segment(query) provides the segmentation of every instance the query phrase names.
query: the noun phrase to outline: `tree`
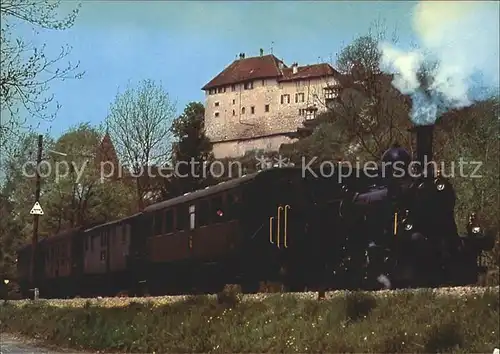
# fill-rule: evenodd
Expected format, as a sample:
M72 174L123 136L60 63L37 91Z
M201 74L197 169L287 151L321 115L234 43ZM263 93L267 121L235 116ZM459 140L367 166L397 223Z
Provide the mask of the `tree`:
M500 259L500 225L498 217L498 210L500 210L500 192L498 188L498 177L500 173L500 150L499 145L500 129L498 115L498 111L500 107L500 98L496 96L489 99L477 102L467 108L447 112L437 121L436 143L438 150L436 160L444 163L446 168L443 172L450 176L453 171L451 178L457 197L457 201L455 209L455 218L461 232L465 232L465 225L470 212L477 212L484 228L497 237L496 248L489 254L490 262L498 270ZM459 170L460 159L467 163L463 165L464 175L460 175ZM479 171L474 171L477 165L469 162L480 163Z
M205 134L204 123L205 108L201 102L189 102L185 108L183 113L172 122L171 131L177 141L173 143L172 162L177 168L176 174L170 186L170 195L177 195L196 190L210 184L210 178L207 164L213 159L211 143Z
M10 279L14 277L16 269L15 258L16 260L16 251L24 244L28 242L32 234L33 216L28 213L35 202L35 181L34 176L37 153L37 134L32 133L25 136L16 141L14 152L6 158L3 166L5 174L4 178L4 182L0 190L0 276L4 276ZM41 183L41 202L43 206L47 200L47 196L45 193L49 184ZM44 139L47 147L51 148L53 142L47 135ZM42 173L46 172L47 168L42 168Z
M62 19L58 19L58 12L61 1L50 2L46 0L2 0L0 5L1 25L0 39L2 44L0 50L0 104L2 108L2 120L0 126L0 149L12 138L24 124L27 119L19 119L19 108L26 110L29 116L45 119L53 119L56 113L51 113L47 111L54 98L52 95L46 96L51 81L82 77L83 72L77 72L79 63L61 68L58 64L71 52L69 47L63 48L58 56L49 59L44 53L44 45L40 49L20 38L14 38L13 29L17 23L27 23L42 29L63 30L70 28L73 24L79 10L79 6L70 14ZM56 112L60 106L56 104Z
M123 93L119 93L110 108L110 112L106 120L112 137L116 145L118 155L123 163L131 172L136 180L137 199L139 210L144 208L144 199L148 191L150 182L150 175L147 171L154 165L163 166L170 156L171 150L171 132L170 128L175 115L175 104L171 100L168 93L158 84L151 80L143 80L137 88L129 86Z
M108 180L101 178L100 159L93 156L99 156L101 132L87 124L82 124L71 129L54 142L48 137L44 137L44 146L43 163L41 169L41 184L40 203L45 213L39 220L39 239L52 236L63 230L76 226L86 226L118 219L133 212L130 207L133 201L134 193L133 186L125 180ZM17 149L18 153L9 159L6 183L0 194L0 243L2 251L0 255L0 267L5 267L9 273L14 267L15 251L30 240L32 235L33 216L29 212L35 201L35 170L37 150L37 134L30 134ZM71 171L71 164L76 168Z
M2 278L13 279L16 271L15 263L16 257L16 252L22 245L24 241L22 237L13 237L13 235L20 235L22 231L22 224L14 218L13 204L3 192L0 192L0 277Z
M375 31L370 30L368 34L358 37L338 54L336 66L342 74L339 78L339 94L329 105L327 112L320 115L317 119L319 123L315 133L292 146L286 146L283 151L292 151L292 155L304 151L308 151L316 156L322 156L327 159L340 158L347 160L360 159L379 159L382 153L394 142L398 142L402 145L408 145L408 136L407 129L412 125L409 118L410 106L410 101L392 86L392 76L383 73L380 69L381 52L378 43L386 38L385 30L379 21L375 25ZM392 41L397 41L395 36Z
M52 232L56 232L62 229L75 226L83 226L113 220L128 215L131 211L129 207L131 203L132 193L131 186L124 180L107 180L101 166L100 142L102 135L98 130L85 123L71 129L57 140L53 149L58 152L63 152L67 156L54 155L51 160L54 170L59 166L60 175L54 175L52 187L47 193L50 197L47 206L47 214L51 217L46 217L47 227Z

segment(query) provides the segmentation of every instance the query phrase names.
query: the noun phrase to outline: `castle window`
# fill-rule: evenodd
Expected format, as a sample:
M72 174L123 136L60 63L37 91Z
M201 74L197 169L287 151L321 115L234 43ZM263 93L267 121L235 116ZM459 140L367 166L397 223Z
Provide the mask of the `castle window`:
M233 106L236 102L236 101L234 98L232 102L233 104Z
M265 104L265 112L269 112L269 109L270 107L268 103L266 106Z
M264 78L262 81L262 86L265 86L266 82L266 81Z
M251 108L251 114L255 114L255 108L253 105Z
M281 96L281 104L288 103L290 103L290 95L288 94L284 94L282 95Z
M304 114L304 109L299 109L299 116L305 115Z
M295 103L304 102L305 100L305 98L304 93L296 93L295 96Z
M236 86L234 85L235 84L231 85L231 90L234 92L236 90Z
M217 93L222 93L224 89L223 87L219 87L217 90Z
M242 114L245 114L245 107L242 107Z
M215 102L214 105L216 107L220 106L219 105L219 102Z
M232 112L233 116L237 115L235 113L235 112L234 108Z
M214 115L215 117L219 117L219 112L215 112Z
M244 89L246 90L253 89L253 82L252 81L244 83Z

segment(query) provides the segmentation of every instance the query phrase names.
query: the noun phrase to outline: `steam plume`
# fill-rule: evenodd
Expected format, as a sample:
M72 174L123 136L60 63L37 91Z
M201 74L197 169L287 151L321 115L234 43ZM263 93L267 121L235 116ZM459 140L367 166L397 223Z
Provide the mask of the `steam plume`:
M379 44L382 55L381 70L395 73L393 84L401 93L411 95L413 102L412 120L417 124L427 124L434 123L437 117L442 111L452 108L462 108L472 104L479 85L492 86L498 90L499 78L499 2L463 1L421 1L415 7L413 15L413 28L420 42L420 49L407 52L398 49L387 43ZM422 72L426 72L427 82L423 84L421 78Z

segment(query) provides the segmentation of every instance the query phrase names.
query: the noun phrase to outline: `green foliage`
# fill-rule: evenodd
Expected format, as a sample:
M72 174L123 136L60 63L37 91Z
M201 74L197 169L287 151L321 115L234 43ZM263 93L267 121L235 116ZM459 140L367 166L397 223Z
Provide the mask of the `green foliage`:
M127 215L133 193L131 187L121 181L107 181L101 178L100 161L97 160L96 156L101 138L101 134L97 130L85 123L71 129L57 140L54 146L55 151L63 152L68 155L63 157L56 154L51 155L51 165L55 172L57 167L60 173L44 180L49 186L47 193L50 201L47 205L47 211L42 224L49 234L56 232L67 227L85 225L112 220Z
M498 113L500 106L499 96L478 102L467 108L450 112L444 115L438 123L438 129L436 133L437 147L437 154L436 159L443 162L445 167L443 173L451 177L451 181L456 191L457 199L455 210L455 218L461 232L465 234L465 226L470 212L478 212L482 226L497 237L495 249L487 255L489 259L489 264L495 268L497 273L500 262L500 244L499 240L500 226L498 216L498 210L500 210L500 192L498 188L498 177L500 173L500 150L499 146L500 128L498 120ZM460 175L460 160L464 161L463 168L464 176ZM478 167L478 171L473 171Z
M129 215L134 193L132 186L124 181L113 181L101 180L100 164L95 157L101 138L101 133L88 124L82 124L72 128L55 142L48 137L44 137L43 150L43 164L41 170L41 191L40 202L45 214L39 220L39 238L49 237L67 228L112 220ZM0 205L2 214L0 225L0 243L2 251L0 255L0 274L14 275L16 251L31 238L33 217L29 212L35 201L35 172L38 138L34 133L21 140L16 152L7 161L6 182L1 193ZM32 164L26 167L27 161Z
M175 177L172 182L171 187L171 194L177 195L199 189L210 183L208 170L204 165L205 162L209 163L213 159L211 143L205 134L204 120L205 110L203 104L199 102L189 102L185 108L183 113L173 121L171 131L176 140L173 144L172 151L172 162L174 166L179 166Z
M406 291L374 294L341 292L328 299L319 301L300 295L282 294L254 297L250 296L230 302L207 296L197 296L162 305L161 298L132 303L128 306L107 308L96 305L74 307L41 303L9 304L0 311L1 331L18 332L53 343L78 349L129 352L257 352L261 353L292 352L302 353L317 352L421 353L438 352L468 353L489 352L499 345L499 305L498 288L475 294L441 295L425 291Z

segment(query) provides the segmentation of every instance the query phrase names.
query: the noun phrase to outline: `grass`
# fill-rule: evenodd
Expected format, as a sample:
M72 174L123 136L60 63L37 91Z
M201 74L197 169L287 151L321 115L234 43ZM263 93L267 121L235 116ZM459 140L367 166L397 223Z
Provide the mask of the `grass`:
M168 298L83 300L24 302L13 302L2 307L0 313L1 331L20 333L74 349L137 352L218 352L251 352L255 353L280 352L325 352L418 353L441 352L472 353L482 352L489 353L500 346L499 333L499 291L495 289L458 296L442 296L429 290L372 293L356 292L340 292L321 301L311 297L288 294L270 294L255 300L231 292L218 297L203 296L189 297L173 302Z

